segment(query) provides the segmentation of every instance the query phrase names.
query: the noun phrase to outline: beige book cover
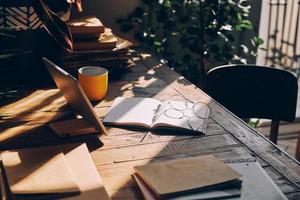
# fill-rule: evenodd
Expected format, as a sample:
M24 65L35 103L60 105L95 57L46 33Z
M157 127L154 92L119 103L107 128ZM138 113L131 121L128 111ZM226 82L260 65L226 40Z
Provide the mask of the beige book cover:
M189 191L193 191L197 189L211 188L222 184L222 185L236 181L240 183L239 179L242 178L240 174L224 164L223 162L212 155L207 155L205 156L201 156L183 159L180 159L168 161L140 166L136 166L135 169L136 172L145 182L152 190L158 197L182 193Z
M73 144L61 145L39 148L24 149L16 151L9 151L1 155L3 163L6 163L4 167L6 175L8 179L14 179L17 175L12 173L13 171L6 172L9 166L10 170L21 170L15 173L17 173L19 177L24 177L27 184L23 185L18 185L19 190L23 190L27 188L34 196L41 191L40 184L38 188L36 183L41 183L50 198L52 193L56 193L59 191L70 191L70 178L65 174L72 173L72 181L77 184L74 187L78 193L77 195L65 195L65 200L83 200L87 199L92 200L111 200L107 193L102 180L95 166L85 143L81 144ZM52 170L42 173L33 180L30 175L40 169L41 163L46 164L46 168L50 169L50 165ZM49 185L52 175L60 181L55 187L53 185ZM16 164L22 162L22 167L16 168ZM20 195L18 199L23 199ZM30 198L26 195L26 199ZM45 162L46 159L49 162ZM55 183L52 180L51 183ZM31 195L28 192L27 195ZM10 184L9 187L12 189Z
M79 188L77 184L76 179L71 170L64 157L63 153L58 154L54 156L47 156L47 153L45 156L39 152L27 150L22 150L18 151L5 152L1 156L8 183L10 190L13 194L32 194L55 193L79 192Z
M97 38L102 34L100 33L104 33L105 29L105 28L101 21L96 17L84 17L86 18L82 18L68 21L67 23L71 32L72 36L76 38Z
M73 42L73 45L74 51L89 50L111 49L112 49L116 48L118 40L118 38L114 36L111 30L112 29L105 28L105 32L97 39L93 40L77 40Z
M64 148L65 157L76 177L77 178L79 187L81 192L80 195L68 198L63 199L65 200L100 200L98 199L105 200L110 200L111 198L109 197L104 185L103 181L96 168L91 157L86 144L82 144L71 149L69 148Z

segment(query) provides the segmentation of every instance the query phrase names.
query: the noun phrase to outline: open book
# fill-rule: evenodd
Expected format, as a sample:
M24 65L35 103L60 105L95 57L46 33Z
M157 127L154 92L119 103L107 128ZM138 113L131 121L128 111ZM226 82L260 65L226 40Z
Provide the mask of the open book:
M193 131L205 133L207 123L210 116L211 112L210 108L204 103L199 102L195 103L188 101L181 101L169 100L162 102L158 100L151 98L131 98L117 97L114 101L107 115L104 119L103 122L108 125L112 125L137 126L142 127L153 130L156 129L161 129L159 130L167 129Z

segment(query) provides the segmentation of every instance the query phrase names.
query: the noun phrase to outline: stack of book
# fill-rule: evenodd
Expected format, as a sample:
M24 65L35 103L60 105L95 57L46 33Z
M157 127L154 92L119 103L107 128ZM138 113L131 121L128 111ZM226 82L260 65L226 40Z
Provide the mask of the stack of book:
M268 200L281 199L287 199L284 195L257 162L253 158L248 159L228 160L224 162L211 155L207 155L183 159L173 160L140 166L136 166L133 177L146 200L154 200L163 199L174 200L229 199L245 199L249 200L260 199Z
M79 144L77 145L72 145L56 146L41 148L34 148L9 151L2 153L1 157L3 165L3 170L1 170L0 177L1 199L56 199L61 198L69 200L92 199L99 199L108 200L110 199L104 187L103 183L91 158L88 150L86 144Z
M242 182L242 176L237 172L226 165L224 163L213 156L202 156L198 157L175 160L135 167L135 173L133 176L144 196L146 200L163 199L170 199L174 200L189 199L206 199L215 198L236 197L241 195L240 187Z
M63 60L65 67L75 71L79 68L83 66L91 65L98 66L102 66L106 68L110 71L110 75L114 75L112 72L118 71L116 72L124 71L128 70L131 64L129 60L131 57L132 51L128 48L132 46L132 43L126 40L116 36L111 29L105 27L99 19L95 17L89 17L70 21L69 20L68 25L70 30L73 38L73 45L74 51L65 56Z

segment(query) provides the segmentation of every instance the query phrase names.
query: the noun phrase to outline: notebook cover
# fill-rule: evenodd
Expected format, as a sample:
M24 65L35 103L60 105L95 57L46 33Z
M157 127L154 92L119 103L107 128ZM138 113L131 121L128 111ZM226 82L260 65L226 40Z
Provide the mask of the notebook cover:
M78 38L99 38L102 32L103 34L105 30L105 29L104 25L102 23L98 18L94 17L88 17L79 19L73 20L71 20L67 22L68 25L72 35L75 39Z
M201 200L206 200L211 199L209 200L216 199L234 197L239 197L241 193L240 189L241 188L237 187L236 188L232 188L221 190L210 190L198 192L196 192L189 194L172 197L166 198L169 200L196 200L194 199ZM143 195L145 200L157 200L159 199L141 178L137 174L133 174L133 177L141 191Z
M141 166L136 166L135 169L136 173L140 176L158 197L176 195L190 191L203 189L214 188L228 184L236 185L240 184L241 175L226 165L221 161L216 158L212 155L208 155L206 156L201 156L184 159L173 160L169 161Z
M27 149L33 152L40 152L43 156L52 155L63 154L65 159L69 166L77 182L79 188L80 194L75 196L66 195L62 196L60 195L56 195L57 198L65 197L64 200L83 200L87 199L92 200L99 200L97 199L106 200L110 200L110 198L105 190L103 182L93 162L89 152L85 143L81 144L75 144L61 145L42 148L37 148ZM50 194L41 196L37 196L34 194L30 194L26 195L22 195L14 196L15 199L53 199L53 194Z
M95 40L78 40L73 42L73 45L74 51L89 50L95 50L108 49L112 49L116 48L117 44L118 38L114 36L110 29L105 29L105 33L101 34L100 38L99 38Z
M64 156L62 153L52 156L47 155L42 152L33 151L29 149L24 150L4 152L1 156L8 183L10 190L13 194L32 194L55 193L79 192L79 188L75 177L66 161Z
M87 147L85 143L75 147L70 150L70 148L64 148L65 157L77 179L79 180L78 183L81 192L80 195L68 198L63 199L65 200L100 200L98 199L105 200L109 200L111 199L108 194L104 186L102 179L97 170L94 164Z

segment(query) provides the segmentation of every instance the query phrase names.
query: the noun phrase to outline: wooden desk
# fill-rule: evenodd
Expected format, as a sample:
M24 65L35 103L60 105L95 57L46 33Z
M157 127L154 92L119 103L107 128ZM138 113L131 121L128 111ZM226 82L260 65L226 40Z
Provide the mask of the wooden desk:
M187 134L179 135L159 135L136 130L129 130L117 128L108 128L109 136L90 135L65 139L60 139L44 124L58 118L62 119L69 118L70 110L64 107L64 100L56 89L48 90L40 90L35 92L18 102L2 107L0 111L2 115L0 133L0 140L2 149L9 148L46 145L68 142L86 141L89 145L94 162L104 181L107 190L113 199L142 199L141 194L131 177L133 170L133 166L164 160L207 154L213 154L222 159L230 159L256 157L265 170L285 194L291 199L300 199L300 167L298 163L275 145L271 143L264 137L248 126L238 118L229 112L199 89L193 85L166 66L160 63L153 57L144 54L135 60L136 65L132 68L132 72L124 75L119 81L110 83L108 94L105 100L97 104L95 108L100 117L104 116L115 97L119 96L136 97L152 97L162 100L166 100L173 94L180 93L191 100L200 99L207 102L213 111L213 116L208 125L206 136L192 136ZM29 132L12 140L6 140L13 135L19 135L24 132Z

